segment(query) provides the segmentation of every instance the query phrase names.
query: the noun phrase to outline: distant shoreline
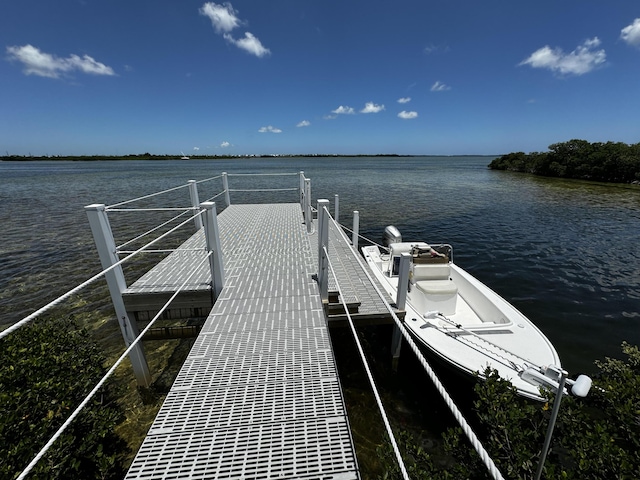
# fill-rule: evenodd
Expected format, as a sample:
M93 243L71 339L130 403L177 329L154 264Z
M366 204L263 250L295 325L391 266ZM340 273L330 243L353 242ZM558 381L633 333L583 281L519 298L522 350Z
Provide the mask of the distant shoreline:
M266 158L264 159L277 158L330 158L334 157L349 158L368 158L391 157L405 158L408 157L430 157L434 158L443 157L461 157L494 158L499 155L479 155L475 154L447 155L414 155L392 154L287 154L285 155L267 154L261 155L191 155L188 160L224 160ZM146 153L144 154L112 155L46 156L29 156L9 155L0 157L0 161L111 161L142 160L182 160L178 155L155 155Z

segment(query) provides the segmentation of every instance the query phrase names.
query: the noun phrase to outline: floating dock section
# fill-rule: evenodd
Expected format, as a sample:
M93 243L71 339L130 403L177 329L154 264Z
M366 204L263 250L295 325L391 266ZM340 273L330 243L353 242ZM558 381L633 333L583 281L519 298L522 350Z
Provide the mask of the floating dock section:
M303 221L300 205L296 204L231 205L218 216L224 262L225 284L174 384L127 474L126 479L194 479L237 478L294 479L315 478L343 480L360 478L356 458L330 340L324 308L314 276L317 269L317 239L308 233ZM135 293L147 295L147 305L150 295L163 295L179 282L180 273L205 255L195 250L174 253L132 286L128 292L130 305L136 304ZM211 282L207 265L198 279L194 280L193 294L211 295L203 286ZM187 244L187 249L205 241L201 230Z

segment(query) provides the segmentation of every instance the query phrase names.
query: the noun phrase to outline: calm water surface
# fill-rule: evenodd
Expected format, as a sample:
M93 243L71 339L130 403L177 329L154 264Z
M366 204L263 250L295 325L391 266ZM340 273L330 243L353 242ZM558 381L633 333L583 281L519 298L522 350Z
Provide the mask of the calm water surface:
M640 188L549 179L487 170L488 158L476 157L348 158L316 158L185 161L0 162L0 324L12 324L100 270L83 206L93 203L111 204L196 180L217 176L224 171L231 173L294 173L302 170L311 180L313 199L340 196L341 223L350 224L350 211L360 211L361 233L378 241L385 225L395 224L406 239L453 243L455 261L498 292L533 320L557 347L565 367L572 372L593 371L593 360L619 355L622 340L640 345L640 250L637 245L640 228ZM296 177L231 178L231 188L252 188L271 185L296 186ZM122 216L113 221L116 234L127 238L140 229ZM219 180L200 185L201 201L222 191ZM180 190L171 199L173 207L189 205L187 190ZM249 194L234 191L231 202L258 201ZM280 201L296 201L297 193L279 194Z

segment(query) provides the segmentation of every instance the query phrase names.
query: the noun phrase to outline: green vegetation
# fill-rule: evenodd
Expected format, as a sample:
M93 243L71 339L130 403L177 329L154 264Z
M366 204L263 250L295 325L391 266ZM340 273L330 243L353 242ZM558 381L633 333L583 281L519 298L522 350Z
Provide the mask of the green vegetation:
M541 478L582 479L586 480L640 478L640 349L624 342L622 349L627 361L609 358L596 364L600 369L589 394L586 398L565 397L562 402L550 450ZM518 396L511 384L499 378L496 372L487 371L487 381L478 383L475 388L477 398L474 403L477 421L473 428L497 466L506 478L521 479L534 478L549 419L553 395L547 393L548 403L532 402ZM459 427L444 433L445 458L432 456L407 434L400 435L401 448L411 478L458 479L485 479L490 477L486 468ZM380 478L390 479L401 478L389 446L382 446L378 452L393 468Z
M58 318L36 320L0 341L0 478L15 478L29 463L105 373L104 359L100 349L85 329L79 329L75 320ZM124 420L123 410L116 404L116 391L106 386L90 402L35 467L30 478L63 479L73 478L94 479L123 478L123 460L129 452L126 442L114 433L116 426Z
M535 152L527 154L520 152L507 154L495 159L489 164L489 168L497 170L505 170L528 173L544 176L580 179L606 182L625 183L640 182L640 143L629 145L621 142L591 143L584 140L573 139L567 142L549 145L549 152Z

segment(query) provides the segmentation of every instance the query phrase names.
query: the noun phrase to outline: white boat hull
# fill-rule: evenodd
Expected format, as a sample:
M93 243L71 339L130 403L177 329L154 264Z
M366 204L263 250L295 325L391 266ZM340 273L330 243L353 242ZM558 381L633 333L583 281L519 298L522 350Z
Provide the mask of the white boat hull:
M406 305L405 326L418 341L442 361L470 375L479 373L481 377L487 367L497 370L501 377L510 381L521 395L541 401L539 387L522 378L520 374L529 367L538 367L550 365L560 368L560 359L554 347L539 329L519 311L484 284L452 262L443 265L423 268L430 271L424 281L417 280L420 267L412 264L412 270L417 275L409 283ZM377 246L362 247L362 252L372 272L392 298L397 298L398 276L390 273L391 263L388 255L382 254ZM448 278L433 276L432 271L439 275L444 271Z

